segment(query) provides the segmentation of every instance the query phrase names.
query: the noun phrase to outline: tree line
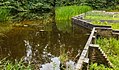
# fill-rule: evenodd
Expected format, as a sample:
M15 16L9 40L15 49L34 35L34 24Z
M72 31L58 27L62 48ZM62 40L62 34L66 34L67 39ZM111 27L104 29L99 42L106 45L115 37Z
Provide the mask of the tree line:
M43 16L45 12L46 13L50 13L55 10L52 9L55 7L59 7L73 5L86 5L91 7L96 10L119 10L119 0L0 0L0 18L3 17L4 19L8 19L5 17L8 16L9 15L16 16L11 18L13 18L13 19L17 17L27 18L28 19L32 17ZM4 14L6 14L6 16L5 16ZM0 20L2 20L1 18Z

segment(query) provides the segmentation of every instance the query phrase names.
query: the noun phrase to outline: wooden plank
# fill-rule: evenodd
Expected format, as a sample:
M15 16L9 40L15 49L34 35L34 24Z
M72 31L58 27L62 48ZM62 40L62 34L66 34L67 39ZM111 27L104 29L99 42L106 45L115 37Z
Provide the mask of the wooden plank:
M97 44L91 44L88 46L93 47L97 48L96 47L98 48L100 46Z
M76 69L74 70L80 70L81 69L86 56L88 52L89 47L92 40L93 36L95 32L95 26L92 30L92 31L88 39L83 51L82 50L81 56L78 61L76 67Z
M95 39L97 37L95 36L91 37Z
M89 58L85 58L84 61L85 63L89 63Z

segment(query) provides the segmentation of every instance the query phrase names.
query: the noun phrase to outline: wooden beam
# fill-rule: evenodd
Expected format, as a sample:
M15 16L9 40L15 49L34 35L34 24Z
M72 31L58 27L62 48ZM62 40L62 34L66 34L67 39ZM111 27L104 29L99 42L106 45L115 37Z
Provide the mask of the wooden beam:
M85 63L89 63L89 58L85 58L84 61Z
M100 46L97 44L90 44L89 46L91 47L98 48Z
M76 65L76 69L74 70L80 70L81 69L86 56L88 52L89 47L93 37L95 32L95 26L92 30L92 31L88 39L83 51L82 52L80 57Z
M92 36L92 38L96 38L96 36Z

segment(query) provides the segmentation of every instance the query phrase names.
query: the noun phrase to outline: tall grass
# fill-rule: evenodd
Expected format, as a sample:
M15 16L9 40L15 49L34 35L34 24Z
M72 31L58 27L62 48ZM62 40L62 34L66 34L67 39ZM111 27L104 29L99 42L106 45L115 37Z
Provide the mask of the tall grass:
M108 56L109 59L112 63L114 67L114 70L119 70L119 41L117 39L113 38L108 38L110 39L106 38L101 38L97 39L97 42L104 51ZM113 70L109 68L105 68L104 66L99 66L95 64L92 64L91 66L91 70Z
M1 59L3 60L0 60L0 70L33 70L32 66L30 65L32 64L28 64L26 66L22 59L19 61L15 60L14 64L12 61L10 61L5 59Z
M92 10L91 7L87 6L79 6L73 5L75 6L69 6L57 7L55 13L56 11L56 20L70 20L71 18L72 17L78 15L82 13L84 13L88 11Z

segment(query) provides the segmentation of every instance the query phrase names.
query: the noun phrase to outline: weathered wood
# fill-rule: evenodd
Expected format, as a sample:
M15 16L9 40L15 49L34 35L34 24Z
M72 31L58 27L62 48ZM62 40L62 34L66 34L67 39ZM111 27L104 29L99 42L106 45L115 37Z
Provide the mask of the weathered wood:
M96 38L96 36L91 37L94 38Z
M93 47L97 48L96 47L98 48L100 46L96 44L91 44L88 46Z
M90 44L92 40L93 36L95 32L95 28L93 28L91 33L88 39L83 51L82 52L80 57L77 63L76 68L75 70L79 70L83 68L82 67L84 61L89 49Z
M89 58L85 58L84 61L85 63L89 63Z
M76 18L78 17L73 17L72 19L72 23L78 25L79 25L91 30L92 28L93 30L94 25L89 22L88 22L84 20Z

